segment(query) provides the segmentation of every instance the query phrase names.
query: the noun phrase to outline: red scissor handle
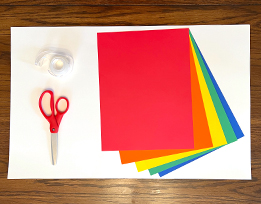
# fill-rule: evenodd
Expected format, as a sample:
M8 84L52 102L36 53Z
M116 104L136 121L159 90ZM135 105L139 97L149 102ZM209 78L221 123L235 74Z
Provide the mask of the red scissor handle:
M68 110L69 106L69 102L67 98L63 97L60 97L57 101L55 106L57 114L55 116L54 107L54 95L52 91L50 90L45 90L41 95L39 99L39 106L40 110L43 115L47 120L50 124L50 132L52 133L56 133L58 132L60 123L63 116ZM50 94L51 98L50 101L51 115L47 116L42 107L42 100L43 96L47 93ZM61 100L64 99L67 103L67 107L65 111L59 111L58 106L59 101Z
M59 126L61 121L64 114L68 111L69 107L69 103L68 99L64 97L60 97L56 102L55 106L57 113L55 117L56 117L56 120L59 128ZM61 99L62 101L62 99L66 101L67 105L66 110L62 111L61 112L58 108L58 104Z

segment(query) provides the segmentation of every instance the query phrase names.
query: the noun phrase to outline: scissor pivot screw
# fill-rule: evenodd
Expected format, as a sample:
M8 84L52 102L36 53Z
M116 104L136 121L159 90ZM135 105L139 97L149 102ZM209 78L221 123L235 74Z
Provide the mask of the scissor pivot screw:
M53 128L52 131L55 131L55 128Z

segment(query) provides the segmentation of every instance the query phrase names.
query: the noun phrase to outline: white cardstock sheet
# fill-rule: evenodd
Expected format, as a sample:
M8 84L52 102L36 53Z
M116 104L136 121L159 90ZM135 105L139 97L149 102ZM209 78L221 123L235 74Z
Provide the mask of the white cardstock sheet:
M23 179L102 178L160 178L158 174L151 176L148 171L137 172L135 163L121 165L119 151L101 151L100 109L99 94L98 60L97 47L97 32L105 32L185 28L189 28L195 39L219 86L244 133L244 137L233 143L225 146L162 177L162 179L251 179L250 106L250 25L213 25L209 26L160 26L92 27L11 27L11 98L10 145L8 179ZM53 89L55 101L61 96L69 98L70 106L61 123L58 136L58 157L56 165L52 165L51 150L51 140L49 128L49 124L40 112L38 103L41 93L47 89ZM35 65L35 60L40 50L48 46L63 48L70 51L74 59L73 71L67 76L59 78L50 75L46 69Z

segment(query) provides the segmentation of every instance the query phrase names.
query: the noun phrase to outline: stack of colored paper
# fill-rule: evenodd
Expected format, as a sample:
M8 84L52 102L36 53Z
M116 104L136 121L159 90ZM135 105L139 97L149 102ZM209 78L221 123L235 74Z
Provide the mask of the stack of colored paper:
M99 76L100 90L101 130L102 151L119 151L122 164L135 162L138 171L149 170L151 175L158 173L161 177L195 160L243 137L243 133L212 73L199 48L192 34L188 28L176 29L116 32L97 33L98 47Z

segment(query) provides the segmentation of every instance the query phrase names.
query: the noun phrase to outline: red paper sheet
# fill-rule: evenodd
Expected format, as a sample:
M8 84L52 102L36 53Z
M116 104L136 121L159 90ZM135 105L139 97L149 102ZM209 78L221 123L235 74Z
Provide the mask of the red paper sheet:
M200 149L213 147L207 119L205 111L202 97L201 93L195 65L191 47L190 48L190 54L191 76L191 80L192 102L193 121L194 137L194 149ZM144 150L124 151L120 151L120 155L122 164L140 161L169 155L176 154L184 152L191 151L191 149L176 149L172 150Z
M189 35L189 29L175 29L171 30L135 31L128 32L98 33L98 47L99 69L101 124L102 151L135 150L176 149L194 149L194 144L191 91L190 66Z

